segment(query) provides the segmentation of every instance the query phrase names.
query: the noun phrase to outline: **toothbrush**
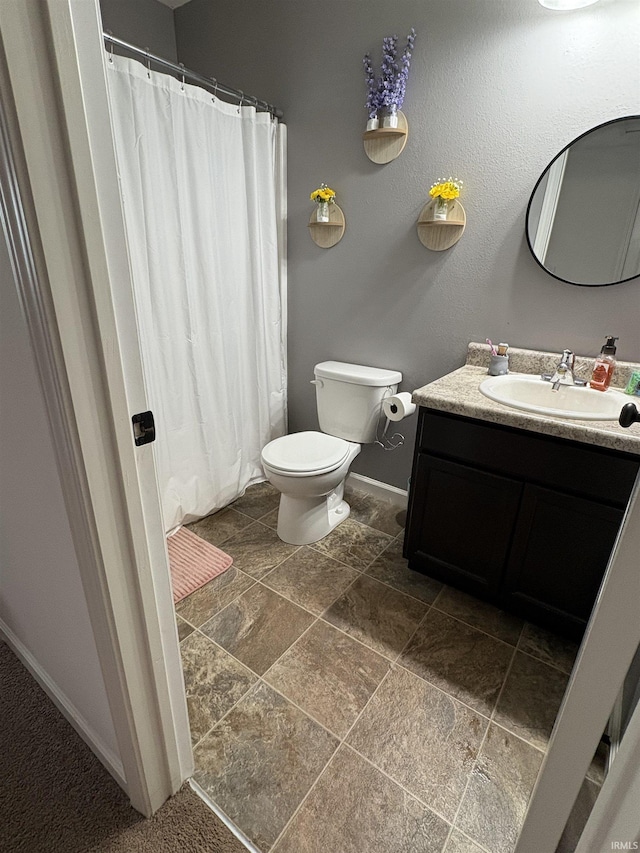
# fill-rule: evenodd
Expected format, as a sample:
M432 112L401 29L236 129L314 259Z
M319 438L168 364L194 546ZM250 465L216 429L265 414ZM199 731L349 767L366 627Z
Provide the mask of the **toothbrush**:
M491 354L495 356L496 355L498 354L496 348L493 344L491 340L488 338L486 338L486 342L489 346L491 350Z
M499 343L497 350L497 354L503 356L507 354L507 349L508 351L509 345L506 343Z

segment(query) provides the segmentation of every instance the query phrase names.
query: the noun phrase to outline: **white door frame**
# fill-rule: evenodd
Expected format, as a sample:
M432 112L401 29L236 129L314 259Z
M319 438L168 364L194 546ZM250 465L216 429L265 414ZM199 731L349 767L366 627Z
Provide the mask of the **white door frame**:
M609 853L617 848L613 844L618 843L617 849L639 850L640 844L640 704L636 706L624 736L625 748L618 753L592 811L575 853Z
M128 260L104 76L102 31L97 0L23 0L3 5L0 28L6 63L1 95L10 132L18 194L11 236L14 253L22 254L21 294L45 395L67 509L126 780L131 805L147 816L153 813L193 771L187 711L152 448L133 446L131 414L148 409L142 374ZM17 232L22 215L25 234Z
M561 191L569 152L566 150L554 160L548 171L548 175L535 236L533 242L533 252L544 266L552 232Z
M551 737L548 751L543 761L515 853L553 853L556 847L640 641L640 619L637 614L640 601L640 478L639 474L604 577ZM616 836L621 830L640 832L640 809L629 793L640 788L640 706L622 739L610 772L606 778L576 853L602 853L614 849L613 842L634 842L636 838Z

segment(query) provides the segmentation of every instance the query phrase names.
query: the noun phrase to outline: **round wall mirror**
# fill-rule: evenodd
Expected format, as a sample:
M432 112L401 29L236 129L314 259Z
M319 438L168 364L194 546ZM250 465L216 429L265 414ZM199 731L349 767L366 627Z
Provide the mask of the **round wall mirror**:
M552 276L567 283L583 286L605 286L620 283L640 276L640 115L618 119L602 124L583 134L564 148L552 161L538 180L529 201L526 219L526 236L531 251L536 261Z

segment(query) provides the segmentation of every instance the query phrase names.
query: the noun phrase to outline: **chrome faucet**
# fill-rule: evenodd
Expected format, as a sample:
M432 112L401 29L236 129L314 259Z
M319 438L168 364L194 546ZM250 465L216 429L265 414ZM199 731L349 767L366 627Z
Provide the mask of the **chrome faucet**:
M574 385L574 379L573 373L575 361L575 354L571 351L565 348L561 360L557 366L555 372L551 378L552 390L558 392L560 385Z
M575 385L582 386L586 385L586 381L575 377L574 372L575 356L572 350L564 349L561 360L558 364L553 374L542 374L541 378L552 383L552 391L558 392L560 385Z

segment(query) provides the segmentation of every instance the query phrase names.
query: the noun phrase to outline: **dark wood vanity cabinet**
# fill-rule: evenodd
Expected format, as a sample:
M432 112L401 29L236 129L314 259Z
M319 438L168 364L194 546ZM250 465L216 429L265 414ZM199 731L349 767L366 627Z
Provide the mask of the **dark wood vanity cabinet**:
M425 452L419 452L412 477L410 521L406 538L410 566L446 580L482 597L495 597L499 594L523 485L506 477L445 459Z
M574 638L580 638L590 614L640 463L638 456L421 408L410 492L405 549L410 568L439 579L537 623Z

